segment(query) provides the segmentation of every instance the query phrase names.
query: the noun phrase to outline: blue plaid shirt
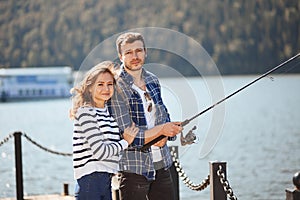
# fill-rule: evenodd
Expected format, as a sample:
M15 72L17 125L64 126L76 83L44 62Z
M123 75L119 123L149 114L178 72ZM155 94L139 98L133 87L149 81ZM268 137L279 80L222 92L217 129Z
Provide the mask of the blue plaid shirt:
M120 163L120 171L124 171L144 175L149 180L155 180L155 170L153 165L152 154L150 148L145 152L140 151L140 149L145 143L144 135L147 128L146 118L145 117L143 103L141 98L137 91L132 88L134 78L123 69L117 81L117 84L115 92L112 98L107 103L110 112L117 122L121 131L132 124L133 121L139 128L139 131L132 144L122 153ZM161 87L158 78L153 74L143 69L142 73L142 77L146 84L146 87L150 95L154 102L156 109L156 116L155 125L163 124L170 121L169 115L161 97ZM172 164L171 156L167 145L165 145L160 149L165 168L169 168ZM177 137L172 137L168 140L175 140Z

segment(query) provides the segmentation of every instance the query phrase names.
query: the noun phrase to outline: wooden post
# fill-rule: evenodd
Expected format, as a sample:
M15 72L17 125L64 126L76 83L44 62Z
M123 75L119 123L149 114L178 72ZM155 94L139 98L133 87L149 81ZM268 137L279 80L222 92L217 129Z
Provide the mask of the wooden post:
M227 200L227 196L225 192L222 184L221 184L219 176L217 174L218 169L219 171L219 166L221 166L225 176L225 180L226 178L226 162L210 162L210 200Z
M112 176L112 181L111 179L112 183L112 200L120 200L120 192L119 188L120 182L120 174L117 174Z
M64 183L63 186L63 191L62 195L64 196L68 196L69 194L69 184L68 183Z
M300 200L300 190L294 189L288 189L284 190L286 191L286 200Z
M15 158L16 176L16 189L17 195L16 193L17 200L23 200L23 181L22 164L22 150L21 137L22 133L20 132L16 132L14 133L15 151Z
M286 200L300 200L300 171L296 173L295 173L293 177L293 183L295 187L294 189L286 189Z
M120 200L119 190L112 190L112 199L115 200Z

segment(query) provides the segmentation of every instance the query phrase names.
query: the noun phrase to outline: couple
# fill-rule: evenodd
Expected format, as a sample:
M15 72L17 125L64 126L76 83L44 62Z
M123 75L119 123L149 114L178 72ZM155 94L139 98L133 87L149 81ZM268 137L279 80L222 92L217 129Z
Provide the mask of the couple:
M78 199L96 200L111 200L111 176L120 171L120 198L124 200L164 199L165 200L174 199L174 191L172 179L169 168L172 164L170 153L166 144L167 140L176 140L175 136L183 130L179 122L171 122L166 108L162 101L160 84L157 77L143 68L147 52L143 36L138 33L128 32L119 36L116 42L119 58L122 63L121 72L116 76L113 62L105 61L89 70L81 83L72 89L73 95L70 114L74 122L73 145L73 158L74 174L79 186ZM139 150L142 146L160 135L168 136L144 151Z

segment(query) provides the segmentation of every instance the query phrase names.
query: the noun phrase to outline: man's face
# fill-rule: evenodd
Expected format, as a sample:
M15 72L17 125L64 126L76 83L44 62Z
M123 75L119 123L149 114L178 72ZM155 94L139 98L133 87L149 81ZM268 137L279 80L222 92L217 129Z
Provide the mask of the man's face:
M124 63L125 68L132 71L137 71L141 69L145 62L146 53L143 44L143 42L139 40L137 40L132 43L128 43L124 45L121 46L121 53L119 56L120 60Z

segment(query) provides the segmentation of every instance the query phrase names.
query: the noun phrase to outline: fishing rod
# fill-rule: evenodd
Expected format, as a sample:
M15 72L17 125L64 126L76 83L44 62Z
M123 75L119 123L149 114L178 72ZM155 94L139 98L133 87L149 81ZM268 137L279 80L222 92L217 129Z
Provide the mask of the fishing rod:
M282 67L294 60L298 57L300 56L300 53L298 53L298 54L294 56L282 63L278 65L272 69L263 74L251 82L242 87L224 98L207 108L195 115L188 119L184 120L181 124L182 128L183 127L188 124L193 120L203 114L210 110L216 106L221 103L238 93L245 89L256 82L263 78ZM141 147L141 150L144 151L149 148L154 144L162 139L166 137L167 136L161 135L160 136L145 144L143 145L145 146Z

